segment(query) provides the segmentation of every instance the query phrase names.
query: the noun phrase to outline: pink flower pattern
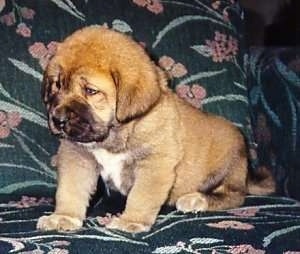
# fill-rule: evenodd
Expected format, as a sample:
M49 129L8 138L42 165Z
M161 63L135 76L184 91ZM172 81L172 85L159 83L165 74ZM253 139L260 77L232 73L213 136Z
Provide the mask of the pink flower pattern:
M69 254L69 251L65 249L55 248L46 253L49 254Z
M223 12L223 17L224 21L228 23L230 21L229 14L227 10L228 9L224 9Z
M226 221L221 221L217 223L208 223L207 225L210 227L218 228L223 229L227 229L232 228L230 229L245 230L250 230L254 228L254 226L250 224L246 223L244 223L237 221L233 221L230 220Z
M21 14L24 19L31 19L31 20L33 19L35 15L35 11L32 9L26 7L22 7L20 10Z
M240 208L236 209L233 209L228 211L229 214L231 214L241 217L252 217L256 215L259 210L258 208L251 208L245 209Z
M155 14L159 14L163 12L163 6L160 1L161 0L133 0L133 4L134 3L139 6L144 7L145 7L150 11Z
M11 26L15 24L16 22L15 14L12 12L10 12L0 17L0 21L1 23L6 25L7 26Z
M15 206L17 208L27 208L42 205L48 205L53 204L53 199L51 198L45 198L43 197L39 199L35 197L22 196L21 200L17 201L11 201L10 200L9 205Z
M201 106L202 101L206 96L206 89L201 86L197 84L192 84L194 85L178 85L176 88L176 92L179 97L185 100L192 105L197 108L200 108Z
M263 250L257 249L256 250L253 246L244 244L245 245L232 246L229 251L229 253L234 254L263 254L266 252Z
M27 251L23 251L20 253L25 254L44 254L46 253L42 250L40 249L36 249L34 250Z
M231 61L237 54L239 48L237 39L217 31L216 30L214 40L206 40L206 46L210 49L212 60L216 62ZM25 38L31 37L31 32L30 20L34 19L36 14L34 10L26 7L20 7L18 14L12 11L1 16L0 23L8 26L12 26L16 25L16 33ZM200 108L202 101L207 95L205 88L198 84L193 84L189 85L184 84L176 86L176 93L196 108ZM46 45L41 42L37 42L30 46L28 50L34 59L38 59L43 70L51 57L55 54L58 44L55 40ZM15 127L20 125L22 118L18 112L8 112L0 111L0 139L7 138ZM182 77L188 73L186 68L182 63L176 62L173 58L166 56L162 56L159 62L160 66L168 73L170 77L177 78ZM8 204L17 208L25 208L43 205L53 204L53 199L23 196L20 201L12 201ZM218 223L209 223L208 226L223 229L251 230L255 227L251 224L235 221L222 221ZM133 0L133 3L146 9L155 14L159 14L163 12L164 8L160 0ZM71 242L65 241L55 241L50 244L53 248L46 251L38 250L28 251L28 253L32 253L67 254L70 252L62 247L69 246ZM264 254L265 250L256 249L251 245L245 244L234 246L227 246L229 253L236 254L246 253L251 254ZM256 133L257 139L266 142L271 140L270 134L266 127L265 119L259 117L258 122L259 133ZM247 209L233 209L227 212L240 217L251 217L256 215L260 210L256 208L251 208ZM211 6L215 10L219 10L223 16L224 21L228 22L230 17L227 9L221 10L221 1L213 0ZM100 225L105 225L111 222L114 217L120 216L120 214L113 215L108 213L103 217L97 217L97 220ZM296 70L300 69L299 60L289 66ZM175 246L179 248L184 248L188 245L180 240ZM300 251L287 251L282 254L300 254ZM0 12L5 6L5 0L0 0ZM218 253L218 250L212 250L212 253ZM141 47L146 46L141 41ZM16 23L23 19L23 23ZM234 0L229 1L234 4ZM56 162L54 157L53 162Z
M21 118L19 113L17 112L8 112L0 111L0 138L5 139L3 138L7 138L10 135L11 131L11 129L16 128L20 123L22 119Z
M222 13L223 19L226 23L230 22L230 19L228 11L228 6L223 9L222 10L222 6L221 8L222 1L218 0L214 0L211 4L211 6L213 9ZM231 5L232 4L235 4L235 1L234 0L230 0Z
M56 246L54 247L61 246L69 246L70 244L70 242L65 240L58 240L48 243L52 246Z
M40 42L36 42L28 48L29 53L31 54L33 58L35 58L39 60L39 63L43 70L46 67L51 57L55 54L59 43L55 41L51 41L46 47L44 43Z
M174 59L168 56L162 56L161 58L160 56L159 63L158 61L160 67L164 69L168 74L171 77L179 78L182 77L187 74L188 71L187 70L185 66L181 63L176 63Z
M0 23L4 24L7 26L12 26L16 24L17 20L20 22L17 26L15 32L23 37L27 38L31 37L31 33L32 33L30 26L24 22L23 23L24 18L26 20L33 20L35 15L35 11L32 9L24 6L22 7L18 5L14 0L12 4L13 6L12 11L5 14L0 17ZM0 4L1 6L1 1Z
M231 61L237 55L238 51L238 43L237 39L233 38L232 36L228 36L216 30L214 40L206 40L206 44L207 50L212 58L213 61L216 62Z
M22 23L18 24L16 31L16 33L24 37L31 37L31 30L25 23Z

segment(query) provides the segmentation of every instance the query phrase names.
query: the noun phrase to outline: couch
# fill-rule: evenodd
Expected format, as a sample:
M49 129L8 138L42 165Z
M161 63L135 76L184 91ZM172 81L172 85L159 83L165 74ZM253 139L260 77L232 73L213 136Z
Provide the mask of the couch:
M243 11L235 0L112 0L108 1L88 0L0 0L0 202L0 253L47 254L90 253L233 253L276 253L293 254L300 253L300 202L300 195L298 184L300 180L299 138L300 66L300 50L296 48L247 48L244 35ZM99 179L99 189L92 198L83 228L74 232L41 232L36 229L37 218L53 211L55 202L56 172L53 161L59 141L48 130L45 110L40 98L41 81L44 69L60 41L73 31L82 27L95 24L108 27L133 36L170 77L170 87L181 97L197 108L220 115L232 121L244 134L249 156L249 172L255 176L267 171L272 172L277 185L276 194L269 196L248 195L242 207L224 211L183 214L170 207L163 207L155 224L149 233L131 234L105 229L105 225L124 208L124 198L116 193L108 192Z

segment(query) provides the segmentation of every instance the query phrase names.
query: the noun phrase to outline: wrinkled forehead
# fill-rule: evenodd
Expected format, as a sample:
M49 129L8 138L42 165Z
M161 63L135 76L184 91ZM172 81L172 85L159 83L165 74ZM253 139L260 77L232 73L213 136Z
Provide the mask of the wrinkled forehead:
M82 67L79 68L74 70L69 73L69 88L71 89L79 85L80 86L86 86L107 90L114 88L115 86L113 78L110 72L105 70L98 69L96 70L92 68Z
M92 85L98 88L102 87L107 88L114 86L114 81L110 71L107 69L101 67L94 64L88 63L78 64L80 63L69 65L65 64L65 61L59 61L59 58L55 58L49 63L47 71L47 76L51 83L57 82L60 83L60 86L66 89L72 89L79 85L88 85L86 84Z

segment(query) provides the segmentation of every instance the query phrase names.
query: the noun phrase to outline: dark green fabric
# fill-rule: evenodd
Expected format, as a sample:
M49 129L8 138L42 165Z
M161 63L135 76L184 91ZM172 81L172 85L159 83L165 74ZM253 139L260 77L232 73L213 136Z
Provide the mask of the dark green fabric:
M222 115L231 120L241 128L250 144L253 144L249 122L247 93L245 85L245 74L243 70L244 53L241 11L235 1L229 0L225 1L197 0L186 1L110 0L105 1L91 0L80 1L54 0L45 1L31 0L14 1L6 0L1 8L0 17L0 121L0 194L52 195L55 189L55 173L50 164L51 156L55 154L57 140L49 135L44 111L40 97L40 87L43 68L55 47L55 42L60 41L78 28L93 24L105 25L116 30L129 34L144 45L149 53L171 76L170 86L180 95L197 107Z
M89 254L100 253L104 254L121 253L155 253L160 254L167 253L171 254L178 253L204 253L261 254L268 253L277 254L300 253L287 251L300 251L300 206L295 201L284 198L251 196L247 198L244 207L222 212L210 212L195 214L184 214L170 210L161 214L153 228L150 232L133 235L105 229L102 225L105 221L103 212L98 211L98 216L89 216L81 230L71 233L50 232L44 233L36 231L35 226L39 216L50 213L53 209L51 201L44 199L36 199L27 197L8 203L0 202L0 253L7 253L40 254L44 253L53 254Z
M300 48L252 48L250 51L249 64L249 71L248 78L250 99L255 136L258 145L257 150L257 161L258 167L266 167L272 170L276 178L278 185L278 193L300 199L299 185L300 175L299 166L300 168L300 122L299 122L300 108Z
M244 66L252 62L252 70L258 69L257 58L245 54L243 44L243 23L238 5L232 0L217 1L205 0L151 0L80 0L76 1L64 0L0 0L0 178L0 253L44 254L93 253L277 253L300 253L300 207L296 201L284 198L248 196L244 207L228 211L193 214L183 214L168 208L163 209L151 232L134 235L106 230L103 226L110 218L106 213L116 214L122 210L121 201L112 198L95 205L98 200L93 202L83 228L77 232L69 233L51 232L43 233L36 230L36 223L38 218L53 211L53 200L45 197L53 196L56 184L56 172L51 166L51 157L55 154L58 142L49 134L44 109L40 97L40 87L43 68L54 51L56 43L78 28L93 24L103 25L131 35L143 44L151 56L173 77L169 84L175 91L197 107L222 115L231 120L241 128L247 139L253 159L252 165L260 166L255 157L255 143L252 138ZM252 105L256 106L255 89L251 93ZM262 156L269 158L267 152L262 152ZM286 173L282 169L277 176ZM258 153L262 150L259 142ZM253 80L257 73L253 70Z

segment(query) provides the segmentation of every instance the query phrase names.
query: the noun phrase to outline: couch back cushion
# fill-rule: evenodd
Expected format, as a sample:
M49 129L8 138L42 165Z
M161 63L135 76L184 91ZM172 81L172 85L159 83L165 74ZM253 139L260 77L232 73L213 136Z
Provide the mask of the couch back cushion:
M263 48L254 47L250 49L248 80L253 122L255 136L257 143L257 163L258 167L264 167L272 170L277 182L277 192L300 200L299 186L300 174L300 160L299 156L300 150L300 127L299 118L300 110L299 106L300 96L300 48L293 48L273 47Z
M151 56L171 77L170 86L180 96L196 107L225 117L241 128L250 146L253 142L249 122L247 92L245 84L245 73L243 69L244 54L241 11L235 0L216 1L206 0L179 1L155 0L151 1L141 0L109 0L105 1L91 0L72 1L54 0L45 1L27 0L0 1L0 109L0 194L41 195L52 195L55 189L56 172L51 165L51 157L55 154L59 141L49 133L44 109L40 97L40 89L43 71L49 59L54 53L58 42L77 29L94 24L103 25L130 35L144 46Z

